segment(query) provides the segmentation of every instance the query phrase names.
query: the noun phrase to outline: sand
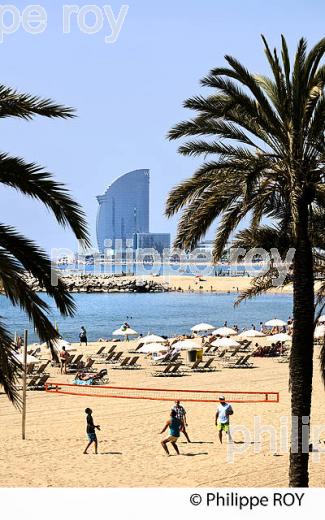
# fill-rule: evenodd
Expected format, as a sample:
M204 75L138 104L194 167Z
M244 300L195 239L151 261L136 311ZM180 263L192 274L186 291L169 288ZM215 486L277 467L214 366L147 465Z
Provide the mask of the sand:
M253 277L243 276L227 276L205 276L199 277L183 275L175 276L168 275L154 276L145 275L139 276L135 277L139 280L155 281L163 284L174 291L195 292L206 292L229 293L238 293L250 287ZM285 287L275 287L269 291L272 294L292 294L292 284ZM135 279L131 276L125 276L125 281ZM317 290L319 283L314 284Z
M252 432L254 416L259 416L263 425L271 425L279 435L281 417L289 416L288 364L280 363L274 358L254 358L255 369L236 370L226 369L206 374L199 373L177 378L155 378L150 375L153 369L148 359L141 357L142 370L133 371L109 370L110 384L114 385L198 389L255 391L280 391L280 400L279 404L234 404L233 427L243 425L252 433L248 443L231 445L219 444L214 423L215 407L213 403L184 403L188 413L188 432L193 442L189 445L182 436L179 442L180 456L166 457L159 442L164 436L159 433L168 418L171 404L167 402L53 395L43 392L28 392L27 440L21 441L21 416L12 406L4 395L0 395L0 468L0 485L8 487L18 486L29 487L176 487L199 486L287 486L288 454L278 446L270 447L268 434L263 434L260 439ZM312 421L313 425L325 425L324 392L319 371L318 349L316 346ZM87 442L84 410L87 406L93 409L95 422L101 425L99 436L99 453L96 457L92 450L88 455L81 454ZM321 461L312 460L310 466L310 486L325 487L324 467L325 453L314 453ZM72 382L73 376L60 376L58 368L51 368L51 380ZM126 351L138 342L119 343L118 350ZM242 452L235 455L234 462L229 462L229 451L231 447ZM241 432L234 432L234 439L238 444L244 440ZM92 344L87 347L87 352L94 352L102 344ZM325 427L318 437L325 442Z

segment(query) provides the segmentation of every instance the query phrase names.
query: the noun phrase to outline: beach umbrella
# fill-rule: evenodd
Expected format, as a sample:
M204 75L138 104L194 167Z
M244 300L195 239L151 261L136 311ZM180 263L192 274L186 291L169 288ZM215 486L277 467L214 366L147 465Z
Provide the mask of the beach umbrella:
M144 345L136 352L141 353L153 353L158 352L165 351L169 348L159 343L151 343L149 344Z
M224 337L216 340L211 343L212 346L217 347L230 348L235 347L239 347L240 345L238 342L231 338L228 338Z
M319 317L318 320L319 323L325 323L325 315L323 315Z
M288 341L292 341L292 336L289 335L285 333L279 333L274 335L268 336L267 341L269 343L284 342Z
M191 330L193 332L206 332L214 329L214 326L211 325L206 323L201 323L192 327Z
M39 359L33 356L27 354L27 365L35 364L40 362ZM15 357L17 361L21 364L25 363L24 362L24 358L23 354L14 354Z
M77 350L76 347L67 341L61 338L53 341L53 345L57 350L61 351L63 346L64 347L67 352L75 351Z
M314 337L317 339L321 339L324 338L325 334L325 325L318 325L320 326L316 326L314 333Z
M160 336L153 334L151 334L141 338L141 342L145 344L156 343L162 343L166 341L165 339Z
M111 333L115 336L127 336L138 335L138 332L130 328L126 328L124 329L120 328L116 330Z
M253 329L245 331L244 331L239 334L239 337L242 338L249 338L260 337L264 337L265 335L263 332Z
M266 322L265 321L265 326L272 327L282 327L287 325L287 323L279 319L272 319Z
M200 345L198 342L198 340L192 339L184 339L186 340L181 340L176 343L175 342L172 346L173 349L178 350L186 350L195 349L200 347Z
M220 327L222 328L215 329L212 333L213 335L228 336L236 335L239 333L234 330L234 329L227 327Z

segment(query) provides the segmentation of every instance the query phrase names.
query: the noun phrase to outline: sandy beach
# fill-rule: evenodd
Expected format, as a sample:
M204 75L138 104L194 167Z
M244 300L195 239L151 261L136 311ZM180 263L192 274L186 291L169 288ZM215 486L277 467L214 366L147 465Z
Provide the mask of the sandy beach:
M279 441L280 427L290 414L288 383L288 363L278 363L278 358L251 358L256 368L235 370L218 366L218 371L209 373L194 373L177 378L156 378L151 375L154 369L150 361L142 355L140 359L141 371L114 370L108 365L110 385L136 387L215 390L220 391L279 391L280 403L234 404L232 427L243 426L248 429L249 437L245 438L239 430L233 433L235 445L219 444L214 421L216 405L212 403L184 403L188 416L188 432L193 442L189 445L182 435L178 443L181 455L166 457L159 442L165 435L158 435L169 416L171 402L54 395L44 392L28 392L27 440L21 441L21 416L4 395L0 396L1 409L0 452L0 485L5 487L116 487L259 486L287 486L288 453L282 446L270 446L269 434L253 432L254 417L258 416L263 426L273 427ZM316 347L313 391L312 426L324 425L318 437L325 448L325 408L319 405L324 399L324 390L319 371L319 347ZM95 423L102 425L99 434L99 454L81 454L87 442L84 410L87 406L93 408ZM324 465L325 453L311 453L310 486L325 487ZM51 381L72 382L73 375L60 375L59 368L51 368ZM125 352L137 345L136 341L118 343L117 350ZM102 343L94 343L81 350L90 354L98 350ZM230 462L231 449L235 460ZM100 369L106 365L95 365Z

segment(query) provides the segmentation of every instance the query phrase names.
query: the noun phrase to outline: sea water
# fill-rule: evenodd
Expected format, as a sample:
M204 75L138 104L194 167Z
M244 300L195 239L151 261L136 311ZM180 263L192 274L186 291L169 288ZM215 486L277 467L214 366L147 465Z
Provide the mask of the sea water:
M238 325L240 329L251 328L252 323L258 328L260 323L276 317L285 321L292 313L292 295L263 295L234 307L237 294L209 293L149 293L77 294L73 295L77 308L75 316L71 318L62 318L49 297L44 294L40 295L50 306L50 319L57 324L60 333L67 341L77 342L81 324L86 328L89 341L94 341L101 337L106 338L112 337L112 332L127 321L132 328L143 334L152 333L171 336L190 333L191 327L201 322L206 322L218 327L223 325L226 320L229 326ZM3 325L12 333L22 334L26 327L29 332L29 343L38 340L31 324L25 314L18 307L13 307L6 297L0 295L0 319Z

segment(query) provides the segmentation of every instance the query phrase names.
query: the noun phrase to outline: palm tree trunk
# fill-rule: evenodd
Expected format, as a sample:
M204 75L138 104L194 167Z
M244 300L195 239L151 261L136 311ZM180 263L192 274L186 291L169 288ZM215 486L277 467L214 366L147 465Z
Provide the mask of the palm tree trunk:
M309 479L308 470L309 448L309 421L311 406L313 363L314 308L314 281L312 248L308 231L308 208L305 201L299 211L299 220L297 228L296 250L294 260L294 277L293 314L294 320L292 346L290 361L291 407L292 423L289 480L290 486L299 487L307 487Z

